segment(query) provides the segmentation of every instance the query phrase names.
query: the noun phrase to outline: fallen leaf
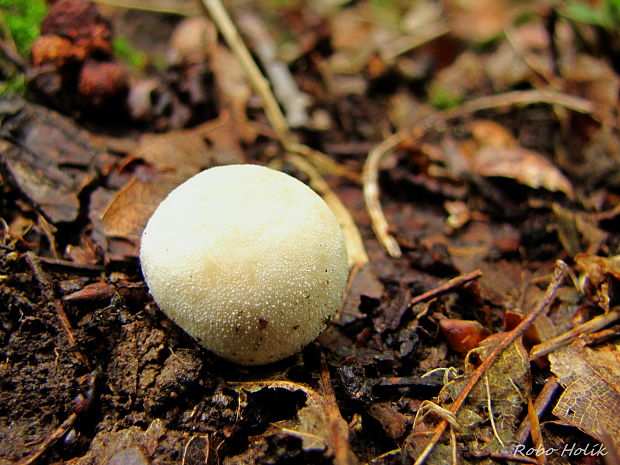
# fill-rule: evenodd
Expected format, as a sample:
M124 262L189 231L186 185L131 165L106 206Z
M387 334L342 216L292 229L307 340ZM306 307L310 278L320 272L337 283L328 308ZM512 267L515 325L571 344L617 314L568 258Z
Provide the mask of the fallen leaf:
M144 457L143 451L152 456L161 440L170 434L162 420L156 418L145 431L136 426L111 431L103 430L97 433L92 442L87 453L81 457L76 458L70 461L72 465L109 464L126 464L139 465L151 463Z
M100 226L107 241L107 250L111 251L112 246L120 246L113 255L129 257L137 255L139 240L148 220L161 201L176 187L192 176L205 169L214 165L234 164L243 162L244 158L237 139L232 132L231 120L225 114L219 119L208 122L189 130L177 130L162 134L145 134L141 137L138 145L129 156L131 160L139 158L148 163L155 173L148 176L138 171L119 191L115 192L107 202L107 206L101 211L91 206L91 217L99 213L93 222L96 228ZM102 243L103 239L98 237L98 243Z
M378 304L383 294L384 288L383 284L378 280L370 263L367 263L360 268L355 273L351 275L347 290L345 300L337 317L339 324L346 324L365 316L360 310L360 306L364 302L373 302Z
M595 104L597 117L604 121L613 121L613 113L617 104L617 98L620 87L620 80L610 65L604 61L592 56L581 54L576 56L572 63L566 65L565 86L570 92L583 97L591 101Z
M582 292L601 307L607 311L617 302L615 286L620 280L620 255L616 255L611 257L603 257L595 255L583 253L575 256L575 260L577 267L581 272L579 282Z
M97 173L112 161L112 157L102 150L92 144L87 132L78 127L72 120L42 107L18 100L15 101L16 111L10 115L3 115L2 126L0 134L5 140L0 141L0 162L8 176L34 205L53 223L73 222L78 218L80 205L78 197L82 190L96 179Z
M510 7L510 3L505 0L474 0L462 1L455 0L446 2L445 6L446 10L444 14L450 19L449 23L453 34L460 38L477 42L485 42L499 35L510 21L513 14Z
M582 212L577 212L564 208L555 202L551 207L557 219L557 223L553 225L557 232L563 247L570 256L574 256L581 252L587 252L593 254L597 253L605 241L608 237L608 233L599 228L593 215Z
M449 346L458 353L465 354L477 347L483 339L490 335L490 331L486 328L476 321L445 318L439 321L439 326Z
M574 191L570 182L555 165L540 153L518 146L517 142L504 127L498 124L488 121L476 121L469 124L478 145L477 149L470 152L470 169L481 176L490 177L503 177L513 179L534 189L543 188L552 191L564 192L570 199L574 199Z
M608 344L597 348L583 347L578 342L550 354L551 370L565 389L553 410L553 414L603 443L605 436L610 438L616 453L620 455L620 363L620 343Z
M520 417L526 406L526 400L531 390L531 385L528 355L519 339L504 351L472 390L455 417L459 427L456 431L456 440L463 450L476 451L487 453L511 453L516 442L516 435L520 422ZM466 356L466 373L447 383L438 396L440 407L447 409L456 400L469 379L469 374L475 370L474 360L486 358L505 334L501 333L490 336ZM405 442L405 448L411 456L418 457L426 445L426 441L420 440L418 434L433 428L434 422L439 418L439 414L429 414L419 421ZM452 463L452 446L448 443L441 443L436 446L426 462L432 465L437 464ZM460 457L458 463L476 463Z
M338 407L330 402L330 396L321 394L305 385L287 381L258 381L245 383L236 383L230 386L238 391L255 392L265 389L285 389L291 391L302 391L306 396L305 406L299 410L296 419L278 422L277 426L284 433L301 439L303 449L307 451L316 450L325 450L329 454L336 454L338 450L347 449L348 463L352 465L357 464L357 459L349 448L348 425L338 412L337 418L333 414L333 409Z
M139 241L143 230L148 220L161 201L177 186L187 179L179 176L162 176L155 182L145 182L134 178L119 191L115 195L101 218L106 236L113 237L118 237L135 241Z
M583 253L575 256L575 261L578 269L581 270L593 286L598 287L606 280L606 275L610 275L619 280L620 280L620 255L616 255L611 257L603 257L595 255Z

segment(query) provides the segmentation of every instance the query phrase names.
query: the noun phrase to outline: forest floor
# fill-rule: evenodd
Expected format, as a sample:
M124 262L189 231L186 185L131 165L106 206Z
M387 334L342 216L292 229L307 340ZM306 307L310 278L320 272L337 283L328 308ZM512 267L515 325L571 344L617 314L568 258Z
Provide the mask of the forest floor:
M2 90L0 105L0 464L65 463L76 465L159 464L387 464L620 463L620 270L620 140L617 129L620 58L619 15L613 2L407 1L226 2L233 23L225 23L219 1L205 0L208 12L191 0L159 0L144 10L141 1L55 0L41 25L41 35L24 52L4 28L0 69L22 94ZM285 171L312 186L332 206L344 228L352 269L343 306L325 332L298 355L266 367L238 367L208 352L166 318L149 295L138 260L140 234L151 213L172 188L207 167L236 163L256 163ZM238 31L251 53L233 44Z

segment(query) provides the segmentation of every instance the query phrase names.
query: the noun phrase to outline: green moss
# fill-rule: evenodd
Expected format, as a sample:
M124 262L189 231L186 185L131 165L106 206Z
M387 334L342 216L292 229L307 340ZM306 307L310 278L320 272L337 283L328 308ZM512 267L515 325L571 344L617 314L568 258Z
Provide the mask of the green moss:
M24 56L28 55L32 43L40 34L40 24L46 13L47 9L45 0L0 0L0 11L1 19L10 37L15 43L19 52Z
M26 93L27 85L25 76L22 74L17 74L4 81L0 81L0 98L8 95L23 95Z
M462 96L448 90L444 88L437 86L432 86L429 92L429 101L431 105L435 108L440 109L445 109L454 107L460 104L463 100Z
M142 51L137 49L125 38L117 35L113 40L113 47L115 55L134 68L142 68L147 62L147 55Z

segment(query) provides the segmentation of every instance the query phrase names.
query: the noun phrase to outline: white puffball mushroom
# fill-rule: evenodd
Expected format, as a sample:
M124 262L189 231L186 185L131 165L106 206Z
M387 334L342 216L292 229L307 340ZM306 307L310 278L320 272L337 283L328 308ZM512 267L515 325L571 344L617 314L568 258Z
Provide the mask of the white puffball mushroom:
M336 217L322 199L304 183L284 173L257 165L228 165L205 170L175 188L153 213L142 235L140 257L143 274L156 303L171 319L206 348L224 358L241 365L256 365L270 363L294 354L320 334L340 306L348 276L348 262L344 238Z

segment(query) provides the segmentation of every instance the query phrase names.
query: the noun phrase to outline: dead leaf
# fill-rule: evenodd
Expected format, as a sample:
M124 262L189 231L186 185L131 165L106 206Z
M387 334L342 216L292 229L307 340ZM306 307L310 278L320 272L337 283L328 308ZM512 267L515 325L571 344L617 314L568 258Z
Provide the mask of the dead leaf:
M569 256L574 256L582 252L587 252L591 254L597 253L600 249L602 245L608 237L608 233L598 228L597 223L593 215L582 212L575 212L565 208L556 203L551 206L554 213L557 218L557 222L554 226L558 234L559 239Z
M604 121L613 121L612 116L617 104L617 98L620 87L620 80L612 68L604 61L592 56L580 54L572 62L567 64L566 68L565 83L566 87L570 92L583 97L595 103L597 117Z
M213 164L212 153L205 140L206 131L204 127L199 127L191 130L177 130L162 134L144 134L140 139L139 145L132 155L142 159L154 167L158 173L168 173L185 179L202 170L209 167Z
M574 198L574 191L570 182L555 165L542 155L537 152L518 146L517 142L508 131L499 124L488 121L476 121L469 124L478 145L477 149L470 152L470 169L481 176L490 177L503 177L513 179L532 188L537 189L542 187L548 190L562 192L572 199Z
M579 282L582 292L602 308L609 312L610 307L616 303L616 301L613 283L611 278L617 282L620 281L620 255L616 255L611 257L602 257L584 253L575 256L575 261L578 269L582 272L580 276Z
M550 39L544 17L537 16L522 24L512 25L506 34L509 40L501 42L494 53L485 56L485 67L493 84L493 89L497 92L513 89L521 83L529 81L534 82L541 81L546 85L546 79L553 74L551 68L553 61L551 55Z
M119 191L115 195L101 218L106 236L117 237L139 241L143 230L148 220L161 201L177 186L187 179L179 176L162 176L155 182L145 182L134 178Z
M553 414L570 424L578 428L601 442L605 441L605 435L610 438L617 454L620 454L620 343L608 344L597 348L583 347L578 342L550 354L551 370L565 389L553 410Z
M111 431L105 430L98 432L91 444L87 453L83 456L70 461L71 465L102 464L145 464L149 463L143 454L143 450L150 456L154 453L161 440L169 433L162 420L156 418L145 431L136 426Z
M238 391L255 392L265 389L285 389L289 391L302 391L306 396L305 406L299 410L296 419L282 421L276 424L283 433L300 438L302 442L303 449L307 451L316 450L326 450L328 454L337 454L339 450L346 449L348 457L347 463L352 465L357 463L357 459L349 448L348 425L340 415L336 419L332 414L335 405L330 404L330 396L322 395L309 387L301 384L287 381L256 381L258 382L237 383L230 386Z
M485 328L477 321L444 318L439 321L439 326L450 347L457 352L464 354L477 347L483 339L490 335L489 329Z
M117 245L116 255L125 256L137 256L139 240L148 220L161 201L177 186L198 172L214 165L241 163L244 159L239 143L232 131L232 124L227 115L223 115L220 119L208 122L189 130L177 130L162 134L143 134L138 145L129 157L130 160L140 158L149 164L155 171L155 175L146 175L140 171L109 199L106 206L93 221L95 228L101 226L104 237L108 239L107 249ZM94 215L91 204L91 220ZM103 239L98 237L98 243L102 243Z
M528 354L519 339L505 350L473 389L456 416L459 427L456 433L456 440L466 450L487 453L511 453L516 442L516 435L520 422L520 416L525 408L531 388ZM491 336L481 343L479 347L470 352L466 359L466 374L447 383L439 394L439 406L448 409L459 395L469 378L469 374L475 370L474 360L478 358L484 359L490 354L500 339L505 336L502 332ZM418 423L406 441L407 452L417 458L425 446L425 441L420 441L416 434L431 429L438 416L431 414ZM438 464L451 463L452 449L450 445L442 443L436 446L426 462L431 465ZM461 457L458 463L471 463Z
M584 253L575 256L575 261L578 269L582 271L593 286L598 287L606 280L606 275L611 275L620 281L620 255L616 255L611 257L603 257Z
M384 288L383 284L378 280L370 263L367 263L351 274L350 280L348 284L345 300L338 315L338 322L341 324L346 324L365 316L360 310L360 305L364 302L373 301L378 304L383 294Z
M112 157L91 143L87 132L75 125L72 120L42 107L17 100L15 103L17 111L9 116L4 114L0 135L7 140L0 141L0 160L7 174L31 202L53 223L71 222L77 219L80 207L78 197L82 190L97 177L97 172L112 161Z
M463 1L453 0L446 3L447 16L450 20L450 24L452 33L461 38L477 42L482 42L487 41L495 37L502 32L511 19L511 10L509 2L505 0L473 0Z

